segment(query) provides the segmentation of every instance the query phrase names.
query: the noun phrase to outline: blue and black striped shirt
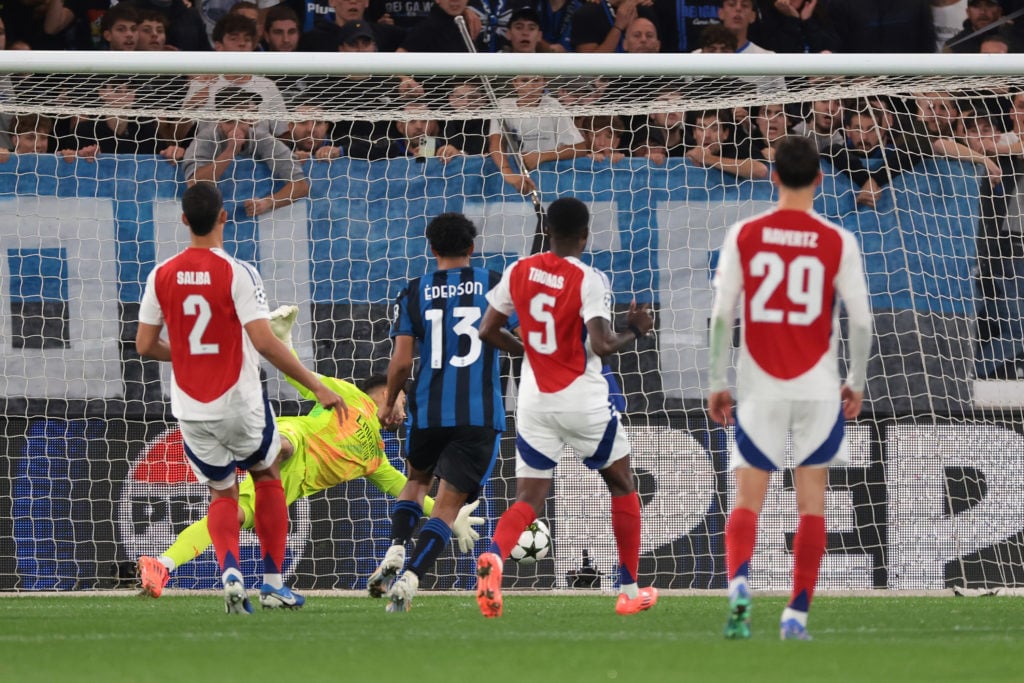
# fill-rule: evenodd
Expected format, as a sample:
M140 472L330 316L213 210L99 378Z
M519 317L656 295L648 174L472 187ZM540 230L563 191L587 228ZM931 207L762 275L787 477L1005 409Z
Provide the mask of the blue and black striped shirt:
M498 431L504 431L505 416L501 389L499 351L478 338L479 324L488 305L485 295L501 279L501 274L480 268L467 267L437 271L411 280L396 300L391 336L411 336L419 343L419 368L408 402L412 428L421 429L439 427L474 426L491 427Z

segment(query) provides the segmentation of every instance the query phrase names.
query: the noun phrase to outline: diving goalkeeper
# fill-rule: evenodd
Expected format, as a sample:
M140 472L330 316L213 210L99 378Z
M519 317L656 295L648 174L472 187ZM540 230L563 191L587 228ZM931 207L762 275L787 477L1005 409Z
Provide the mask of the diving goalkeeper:
M349 408L348 417L339 425L338 415L317 405L305 416L275 418L282 441L279 459L281 476L287 504L345 482L364 477L385 494L396 497L406 484L406 477L390 464L385 454L376 407L385 400L387 379L382 375L373 375L362 382L360 387L339 379L317 375L323 383L344 398ZM158 598L169 580L169 573L202 554L212 543L205 516L182 531L171 546L158 557L143 556L138 559L138 571L141 581L141 594ZM453 526L453 532L463 553L470 551L480 534L472 527L484 522L483 518L470 516L478 505L478 501L462 508ZM291 347L291 328L298 313L296 306L282 306L271 313L271 327L275 335ZM252 528L254 524L254 486L251 478L247 477L239 483L239 519L243 528ZM315 399L312 393L288 377L304 398ZM423 506L424 514L430 515L434 501L427 496ZM404 395L396 404L404 411Z

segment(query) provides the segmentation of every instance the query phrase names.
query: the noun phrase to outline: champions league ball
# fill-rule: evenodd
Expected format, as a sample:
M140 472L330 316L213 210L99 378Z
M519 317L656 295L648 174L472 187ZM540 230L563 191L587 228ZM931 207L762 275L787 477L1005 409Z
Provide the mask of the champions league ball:
M532 564L545 557L549 554L551 547L551 539L549 530L546 524L540 520L536 520L524 530L511 552L511 559L523 565Z

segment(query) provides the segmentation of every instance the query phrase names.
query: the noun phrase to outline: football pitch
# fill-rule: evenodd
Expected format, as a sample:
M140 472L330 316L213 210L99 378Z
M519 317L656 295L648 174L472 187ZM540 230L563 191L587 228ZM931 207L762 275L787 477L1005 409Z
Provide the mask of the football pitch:
M359 597L312 596L303 611L261 611L246 617L226 616L218 592L205 596L166 596L158 600L129 597L0 597L0 681L202 682L311 681L450 683L652 681L741 681L749 683L809 681L1022 681L1020 654L1024 639L1024 607L1019 598L859 597L818 597L811 615L812 642L779 642L776 624L785 599L778 597L755 598L751 641L725 641L721 634L727 604L722 596L663 596L652 611L629 617L617 617L609 595L551 596L518 593L506 596L504 617L487 621L479 613L472 595L418 595L409 614L386 614L383 601Z

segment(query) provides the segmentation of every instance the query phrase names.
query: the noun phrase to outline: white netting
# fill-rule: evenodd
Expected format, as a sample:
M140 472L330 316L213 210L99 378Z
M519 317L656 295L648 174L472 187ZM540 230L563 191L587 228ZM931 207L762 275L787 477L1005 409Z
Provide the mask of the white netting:
M228 250L260 267L272 302L300 304L296 341L301 358L325 374L357 379L387 366L389 304L406 280L433 267L422 230L441 211L462 211L479 225L478 262L497 270L534 248L537 217L527 191L535 186L543 204L570 193L588 203L594 216L590 260L611 276L619 310L635 297L657 308L657 335L612 360L625 393L645 522L641 573L660 587L724 587L724 524L733 489L725 466L731 435L709 426L703 412L711 269L728 224L772 205L772 144L788 132L811 135L822 149L825 180L815 208L858 234L864 253L877 330L864 417L849 429L852 463L833 472L823 588L935 589L958 583L976 587L1022 584L1021 415L1024 321L1021 299L1024 169L1024 70L1015 58L921 57L912 67L877 57L659 56L658 60L566 57L564 61L506 56L332 55L314 66L287 55L233 55L214 65L189 54L82 56L77 64L42 53L0 56L5 98L0 106L0 194L4 202L0 321L5 466L0 474L0 589L110 586L138 554L156 554L205 510L205 491L189 481L166 409L166 369L137 357L132 344L141 288L150 267L187 243L178 201L188 176L213 174L228 201ZM389 499L359 480L293 507L292 573L299 587L360 587L387 545ZM567 457L546 512L553 536L552 556L517 573L517 585L565 586L586 550L609 588L615 556L603 486ZM752 573L755 587L786 587L795 517L791 480L779 476L770 493ZM485 495L492 521L514 492L510 437ZM448 554L437 566L438 587L472 586L473 558ZM176 587L211 586L216 573L210 553L176 572ZM286 415L303 411L293 392L271 369L267 389ZM233 135L241 141L233 157L222 157Z

